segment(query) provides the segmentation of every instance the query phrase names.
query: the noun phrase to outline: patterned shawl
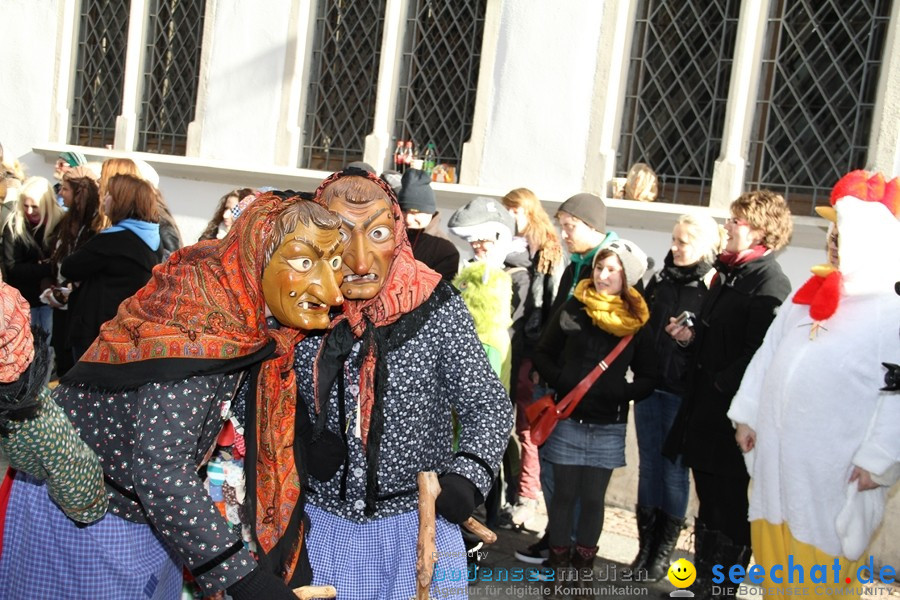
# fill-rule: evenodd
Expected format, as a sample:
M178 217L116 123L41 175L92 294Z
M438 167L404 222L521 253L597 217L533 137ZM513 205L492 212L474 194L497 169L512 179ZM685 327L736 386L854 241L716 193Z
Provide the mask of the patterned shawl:
M166 263L155 268L149 283L121 305L115 318L103 325L97 339L73 369L64 377L63 383L78 383L115 390L134 388L149 382L177 381L198 375L235 371L262 362L256 386L256 534L264 553L269 553L279 541L291 548L286 570L289 581L300 552L301 531L290 524L300 501L300 481L294 458L293 442L296 381L292 366L294 345L303 338L302 332L287 328L272 330L267 327L261 280L276 220L284 209L304 199L267 193L250 204L223 240L207 240L174 252Z

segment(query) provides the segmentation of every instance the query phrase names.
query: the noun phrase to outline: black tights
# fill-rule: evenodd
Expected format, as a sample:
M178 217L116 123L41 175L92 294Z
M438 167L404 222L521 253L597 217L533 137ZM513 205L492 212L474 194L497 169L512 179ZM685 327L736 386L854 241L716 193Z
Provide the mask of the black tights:
M554 492L548 514L548 537L550 546L569 546L571 541L570 536L575 515L576 500L581 502L576 531L576 542L579 546L588 547L596 546L603 528L606 490L612 473L612 469L582 466L553 464Z

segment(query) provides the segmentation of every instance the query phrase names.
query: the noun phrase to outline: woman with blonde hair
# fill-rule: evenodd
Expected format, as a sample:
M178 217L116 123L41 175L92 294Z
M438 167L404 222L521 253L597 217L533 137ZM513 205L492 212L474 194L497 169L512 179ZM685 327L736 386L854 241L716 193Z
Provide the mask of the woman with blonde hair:
M109 179L107 194L102 200L106 214L113 225L92 238L80 248L62 261L60 272L63 277L77 283L69 299L70 332L74 358L76 362L94 339L103 323L115 316L119 304L138 290L149 280L152 268L162 260L156 190L149 182L132 175L116 175Z
M777 311L790 292L791 285L775 258L775 252L788 244L793 225L789 208L782 196L769 190L745 192L730 205L731 216L724 221L728 241L714 264L717 273L693 324L678 323L674 316L669 318L666 332L692 353L692 384L667 442L666 455L680 453L692 472L699 505L695 528L695 555L693 560L698 576L695 595L704 599L713 591L709 575L713 564L747 565L750 555L750 527L747 521L749 477L740 450L735 443L733 426L726 413L753 355L759 347ZM727 586L719 597L734 597L735 588Z
M512 524L519 526L529 519L538 505L541 492L538 447L531 441L529 425L525 415L525 407L533 401L534 383L532 376L533 367L531 353L550 314L565 263L562 248L554 226L536 194L527 188L516 188L502 198L502 203L513 216L516 223L516 235L525 242L527 252L521 265L528 274L529 284L521 307L513 306L512 367L510 395L517 407L516 431L521 447L521 464L517 492L517 501L509 514Z
M672 460L662 455L662 445L668 436L687 390L689 372L687 357L675 341L665 330L670 318L689 313L698 314L715 273L713 264L722 246L721 228L710 216L686 214L679 217L673 229L670 248L662 267L647 284L645 295L651 314L649 325L658 354L659 379L657 387L649 397L633 406L640 461L637 508L636 512L639 536L639 552L631 566L633 570L646 569L648 580L657 581L668 571L670 558L684 523L690 489L689 472L680 459Z
M658 179L656 174L650 166L644 163L636 163L629 169L626 179L623 192L624 198L647 202L651 202L656 200L658 193Z
M29 303L31 309L32 323L46 332L49 338L52 328L52 309L40 301L40 294L52 284L52 266L49 258L50 254L46 241L53 232L63 215L62 211L57 203L53 189L48 180L42 177L30 177L24 182L19 195L16 209L10 216L3 230L2 236L3 242L2 259L6 282L17 289Z

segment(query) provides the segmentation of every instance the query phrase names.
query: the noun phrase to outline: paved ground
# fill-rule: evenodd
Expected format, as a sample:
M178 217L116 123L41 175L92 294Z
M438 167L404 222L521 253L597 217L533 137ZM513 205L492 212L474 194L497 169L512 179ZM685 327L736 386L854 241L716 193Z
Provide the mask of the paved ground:
M598 558L595 564L594 597L600 600L624 600L636 598L649 598L656 600L669 597L669 593L676 589L666 580L652 584L631 581L627 567L636 554L638 547L634 512L607 506L603 532L599 542ZM542 507L526 524L526 529L517 531L498 530L498 542L481 550L487 553L482 562L483 579L487 579L487 569L492 569L490 579L495 579L498 573L504 575L515 573L514 569L523 569L530 566L516 560L513 553L537 540L546 523L546 514ZM541 599L548 584L521 582L503 582L482 580L469 586L469 598L500 598ZM900 586L879 585L867 587L867 597L900 598ZM681 535L674 560L680 557L691 558L693 550L691 530L687 528ZM746 600L761 599L762 589L751 587L738 597ZM571 596L578 599L586 596Z

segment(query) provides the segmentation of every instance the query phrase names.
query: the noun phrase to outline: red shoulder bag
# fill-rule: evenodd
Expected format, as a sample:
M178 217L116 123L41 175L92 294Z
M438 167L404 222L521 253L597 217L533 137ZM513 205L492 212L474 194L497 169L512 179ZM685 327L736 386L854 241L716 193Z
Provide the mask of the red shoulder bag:
M633 334L622 338L609 354L594 367L577 386L570 391L558 404L554 402L555 394L548 394L540 398L526 408L526 416L530 425L532 441L539 446L547 440L559 421L569 417L588 390L614 361L633 338Z

